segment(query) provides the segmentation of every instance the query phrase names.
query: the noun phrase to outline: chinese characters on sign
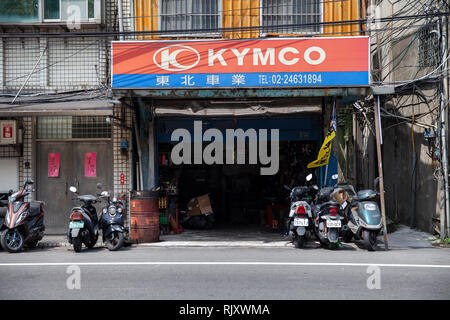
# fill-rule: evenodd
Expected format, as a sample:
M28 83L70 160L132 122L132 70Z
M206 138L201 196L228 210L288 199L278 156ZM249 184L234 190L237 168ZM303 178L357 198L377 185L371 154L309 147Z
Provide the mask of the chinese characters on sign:
M15 144L16 142L16 121L12 120L6 120L4 121L0 121L0 145Z
M60 154L58 153L49 153L48 156L48 177L59 177L60 163Z
M338 38L296 38L247 40L175 41L147 41L131 42L121 41L112 43L113 55L113 67L112 78L113 88L186 88L269 87L365 86L369 86L369 37L340 37Z
M85 176L88 177L96 177L96 153L86 153L85 156Z

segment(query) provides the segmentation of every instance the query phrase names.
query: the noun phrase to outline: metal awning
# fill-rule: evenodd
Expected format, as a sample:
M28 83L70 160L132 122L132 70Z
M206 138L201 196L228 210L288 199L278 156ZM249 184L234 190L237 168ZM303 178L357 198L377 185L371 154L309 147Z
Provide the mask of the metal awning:
M243 101L235 100L153 100L154 112L156 116L176 116L221 117L252 116L290 115L312 113L322 113L322 99L281 99L247 100Z
M6 97L0 98L0 117L21 116L60 115L70 116L71 115L113 115L113 103L105 98L78 97L72 100L64 99L66 100L50 99L47 101L46 97L39 96L37 97L21 97L15 104L11 104L12 98Z

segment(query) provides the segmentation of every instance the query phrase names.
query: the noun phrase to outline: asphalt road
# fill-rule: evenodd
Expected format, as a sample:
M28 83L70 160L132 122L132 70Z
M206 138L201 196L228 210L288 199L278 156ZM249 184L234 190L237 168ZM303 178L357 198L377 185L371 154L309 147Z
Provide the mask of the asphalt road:
M445 299L450 299L450 250L441 248L395 249L388 251L367 252L362 250L355 250L350 247L335 251L316 248L300 250L292 248L219 248L197 247L156 247L132 246L117 252L110 252L104 248L96 248L76 254L70 247L60 248L37 249L15 254L0 252L0 299L206 299L289 299Z

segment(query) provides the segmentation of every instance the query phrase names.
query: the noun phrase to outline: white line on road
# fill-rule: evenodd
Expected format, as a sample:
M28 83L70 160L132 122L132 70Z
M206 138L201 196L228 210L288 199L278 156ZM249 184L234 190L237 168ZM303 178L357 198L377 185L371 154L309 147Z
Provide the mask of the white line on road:
M152 265L245 265L252 266L250 265L273 266L336 266L365 267L369 266L390 267L419 268L450 268L450 265L415 264L394 264L372 263L335 263L313 262L175 262L158 261L150 262L142 262L53 262L39 263L41 262L33 263L0 263L0 267L8 267L15 266L19 267L38 266L66 266L70 265L87 266L129 266Z

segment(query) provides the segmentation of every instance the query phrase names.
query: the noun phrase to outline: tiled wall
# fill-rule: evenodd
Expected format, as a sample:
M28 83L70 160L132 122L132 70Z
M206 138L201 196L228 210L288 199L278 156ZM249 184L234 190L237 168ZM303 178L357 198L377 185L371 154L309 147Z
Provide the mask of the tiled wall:
M113 154L114 160L113 164L114 186L114 191L115 195L130 191L131 167L132 156L131 151L132 135L132 131L116 126L112 126L112 136ZM132 111L126 107L116 106L114 109L114 116L121 119L126 119L122 124L131 129L132 127ZM121 150L121 143L123 140L127 140L128 149L126 154L123 154ZM120 184L120 176L123 172L124 176L124 184ZM130 213L129 206L130 206L129 201L127 201L128 207L127 213ZM129 219L125 223L127 226ZM116 120L114 122L120 122Z

